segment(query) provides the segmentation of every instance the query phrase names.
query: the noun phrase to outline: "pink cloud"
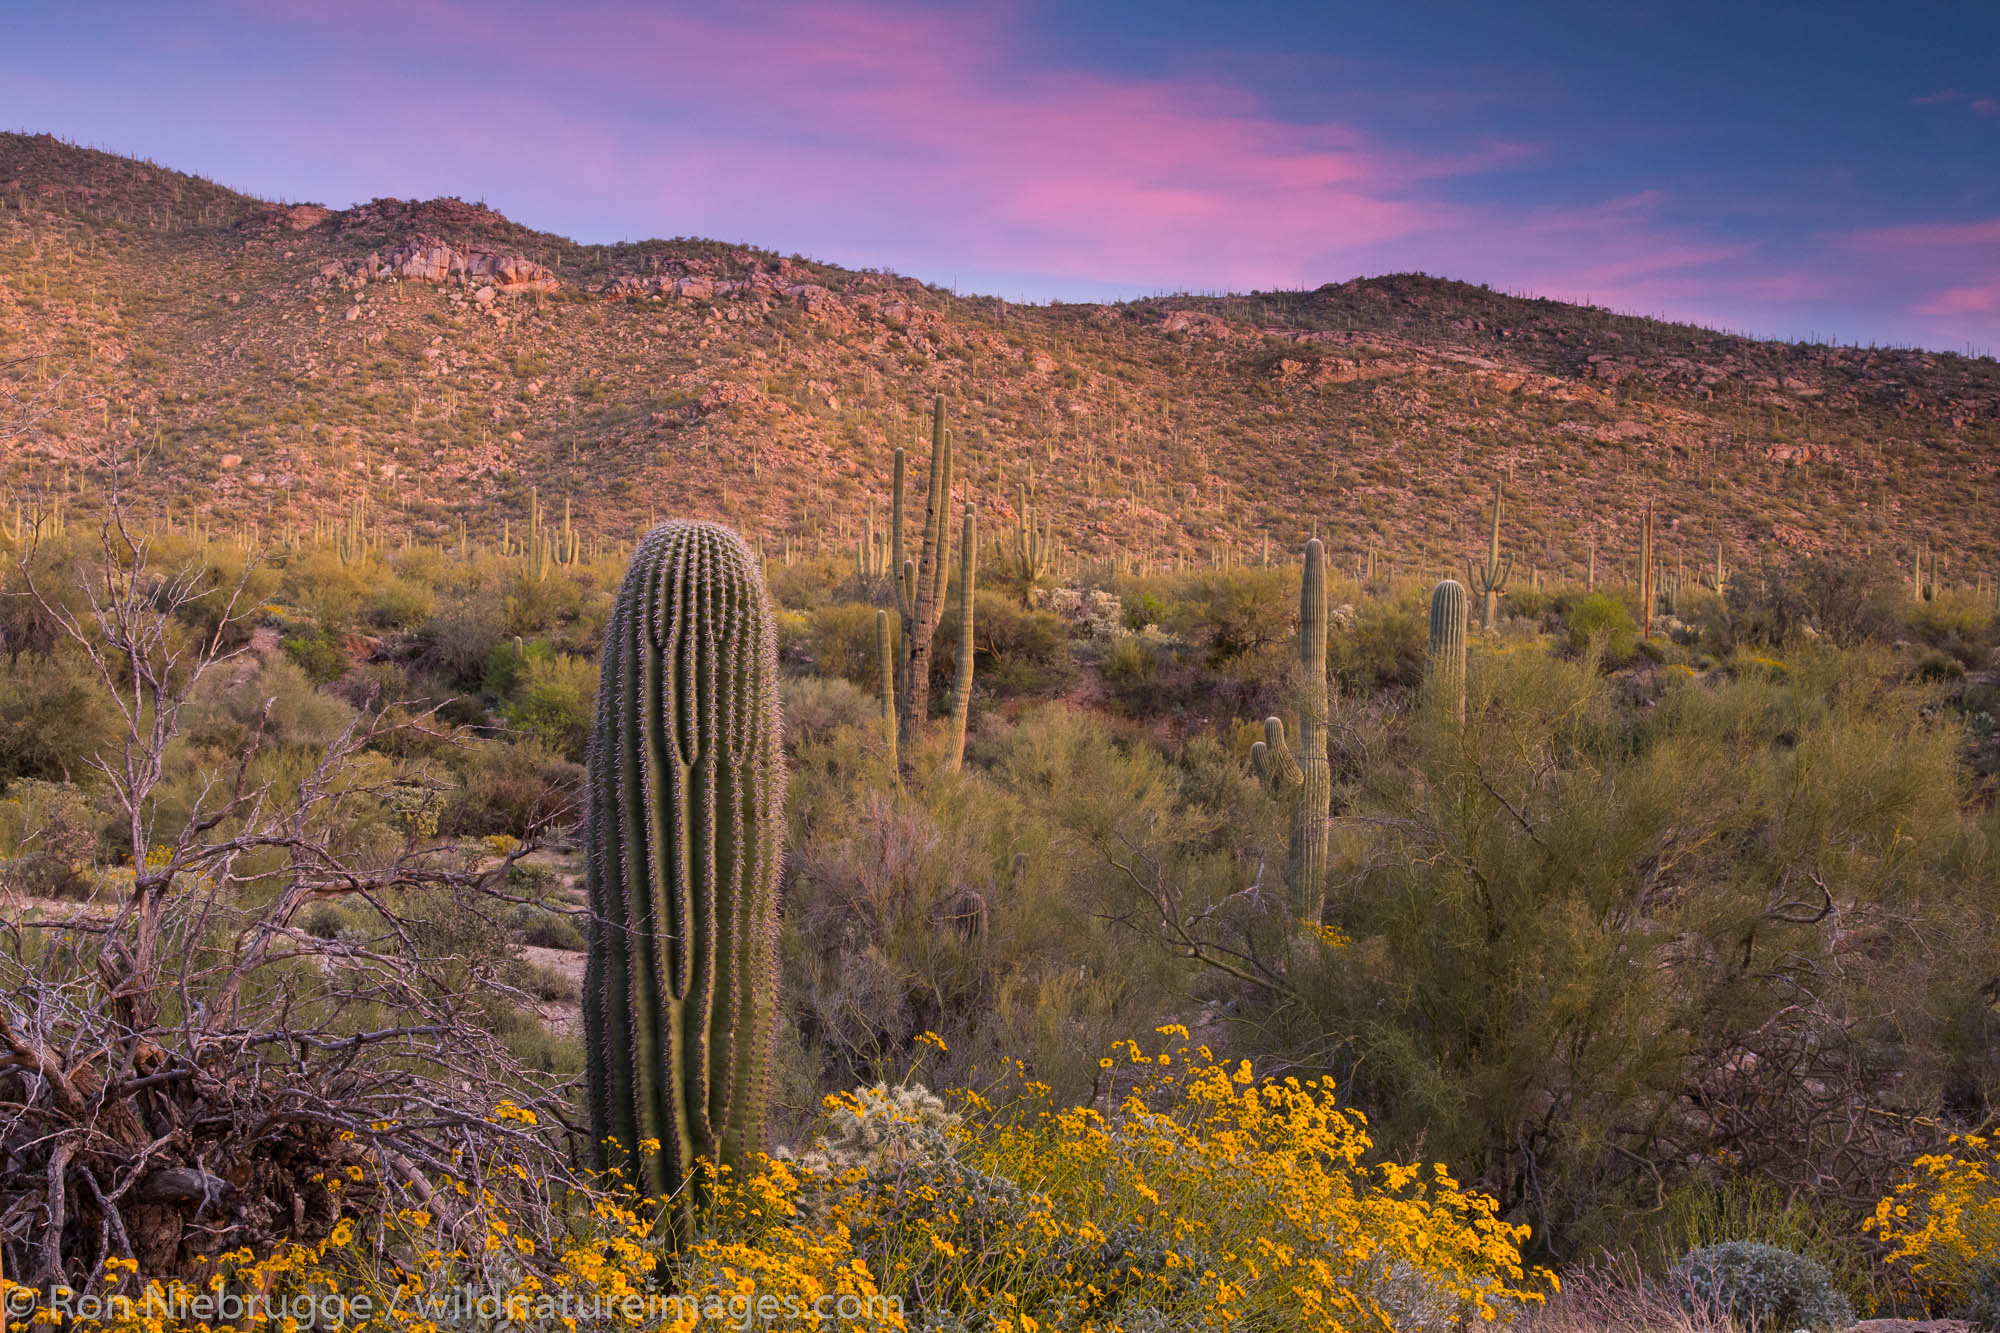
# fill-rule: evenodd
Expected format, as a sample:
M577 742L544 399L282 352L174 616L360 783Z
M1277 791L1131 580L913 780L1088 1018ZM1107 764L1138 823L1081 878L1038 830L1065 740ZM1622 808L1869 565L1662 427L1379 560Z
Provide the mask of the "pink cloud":
M1956 89L1946 89L1938 92L1913 98L1912 103L1918 105L1941 105L1958 104L1967 106L1973 113L1982 116L2000 116L2000 98L1969 95Z
M1952 288L1933 294L1930 298L1914 307L1917 313L1929 315L1952 316L1977 313L2000 314L2000 279L1983 285Z

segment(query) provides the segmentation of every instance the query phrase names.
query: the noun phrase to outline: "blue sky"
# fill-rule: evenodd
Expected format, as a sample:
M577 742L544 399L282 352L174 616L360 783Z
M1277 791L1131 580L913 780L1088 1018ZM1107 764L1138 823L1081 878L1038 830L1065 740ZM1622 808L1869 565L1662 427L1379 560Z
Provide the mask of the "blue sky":
M826 0L732 6L443 0L85 5L13 3L0 56L0 124L141 155L263 195L347 205L379 195L479 197L525 224L595 242L671 234L715 236L1032 300L1301 285L1408 268L1770 336L2000 350L2000 6L1985 4L1304 5L1147 3L922 5Z

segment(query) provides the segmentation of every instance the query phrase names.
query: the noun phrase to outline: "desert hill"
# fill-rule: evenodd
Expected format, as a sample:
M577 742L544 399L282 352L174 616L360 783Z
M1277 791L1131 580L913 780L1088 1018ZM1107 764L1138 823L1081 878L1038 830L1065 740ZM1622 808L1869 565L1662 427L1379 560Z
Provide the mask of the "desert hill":
M101 495L107 444L143 452L142 507L275 534L365 508L374 523L429 539L491 528L566 500L587 534L622 540L654 513L724 517L774 543L843 550L887 491L891 449L918 441L933 393L950 397L962 478L996 536L1011 525L1021 486L1071 549L1150 562L1291 547L1316 528L1343 561L1373 549L1394 563L1457 561L1476 546L1496 476L1510 478L1509 540L1527 566L1574 569L1592 544L1614 565L1636 546L1634 514L1649 496L1659 505L1667 552L1700 557L1722 539L1737 562L1812 550L1903 562L1917 542L1935 540L1949 579L2000 570L2000 363L1931 352L1764 342L1411 274L1357 280L1311 290L1031 307L720 242L681 239L595 247L527 229L476 203L384 200L345 210L258 200L184 173L31 135L0 135L0 376L39 419L0 446L0 482L18 497L58 492L80 513Z

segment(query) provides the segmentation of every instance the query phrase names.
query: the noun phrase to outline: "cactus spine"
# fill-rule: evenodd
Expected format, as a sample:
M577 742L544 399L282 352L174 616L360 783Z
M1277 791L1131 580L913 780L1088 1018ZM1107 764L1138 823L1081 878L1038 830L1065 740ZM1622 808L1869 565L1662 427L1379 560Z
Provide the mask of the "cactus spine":
M1296 757L1287 744L1281 719L1267 718L1264 741L1253 744L1252 763L1273 792L1291 801L1291 828L1288 864L1288 885L1293 916L1316 926L1321 918L1330 839L1331 774L1327 748L1327 598L1324 547L1316 537L1307 543L1302 574L1299 640L1300 682L1299 750Z
M1448 709L1456 722L1464 721L1467 655L1468 598L1466 589L1454 579L1446 579L1436 584L1431 598L1429 616L1429 641L1426 662L1426 688L1432 708Z
M1504 594L1506 581L1511 571L1512 555L1502 557L1500 546L1503 482L1496 481L1487 559L1483 568L1468 559L1468 585L1483 595L1482 630L1491 634L1497 627L1499 597Z
M595 1156L645 1192L677 1199L672 1228L685 1239L695 1203L698 1158L739 1166L763 1138L777 998L777 896L784 800L774 614L753 554L735 532L715 524L674 520L651 531L635 551L607 624L589 767L586 870L592 919L583 1008L588 1060L587 1092ZM644 1140L658 1140L658 1153L641 1152Z
M968 502L963 508L960 553L959 637L953 691L948 768L955 773L962 767L974 670L974 610L976 579L977 545L974 506Z

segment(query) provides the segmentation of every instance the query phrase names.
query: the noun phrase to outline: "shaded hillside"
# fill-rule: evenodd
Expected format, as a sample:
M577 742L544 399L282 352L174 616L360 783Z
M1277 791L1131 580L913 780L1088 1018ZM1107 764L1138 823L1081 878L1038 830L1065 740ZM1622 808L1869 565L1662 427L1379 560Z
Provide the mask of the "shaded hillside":
M1028 307L728 244L688 239L590 247L526 229L476 204L384 200L346 211L268 204L187 175L35 136L0 135L0 360L20 399L45 393L49 414L5 447L0 480L17 493L69 485L78 510L102 487L94 467L108 441L146 447L145 504L275 531L367 506L376 523L433 538L526 517L531 494L569 499L586 531L621 540L656 512L726 517L770 540L844 546L886 488L892 446L917 441L932 393L951 397L962 476L998 535L1026 482L1069 546L1150 561L1296 544L1316 525L1342 560L1375 546L1393 562L1456 560L1475 546L1495 475L1511 475L1510 541L1526 565L1574 567L1592 542L1614 563L1635 545L1633 510L1649 495L1659 503L1668 553L1728 542L1736 558L1822 548L1896 558L1934 534L1952 576L2000 569L2000 364L1940 354L1768 343L1410 275L1248 296Z

